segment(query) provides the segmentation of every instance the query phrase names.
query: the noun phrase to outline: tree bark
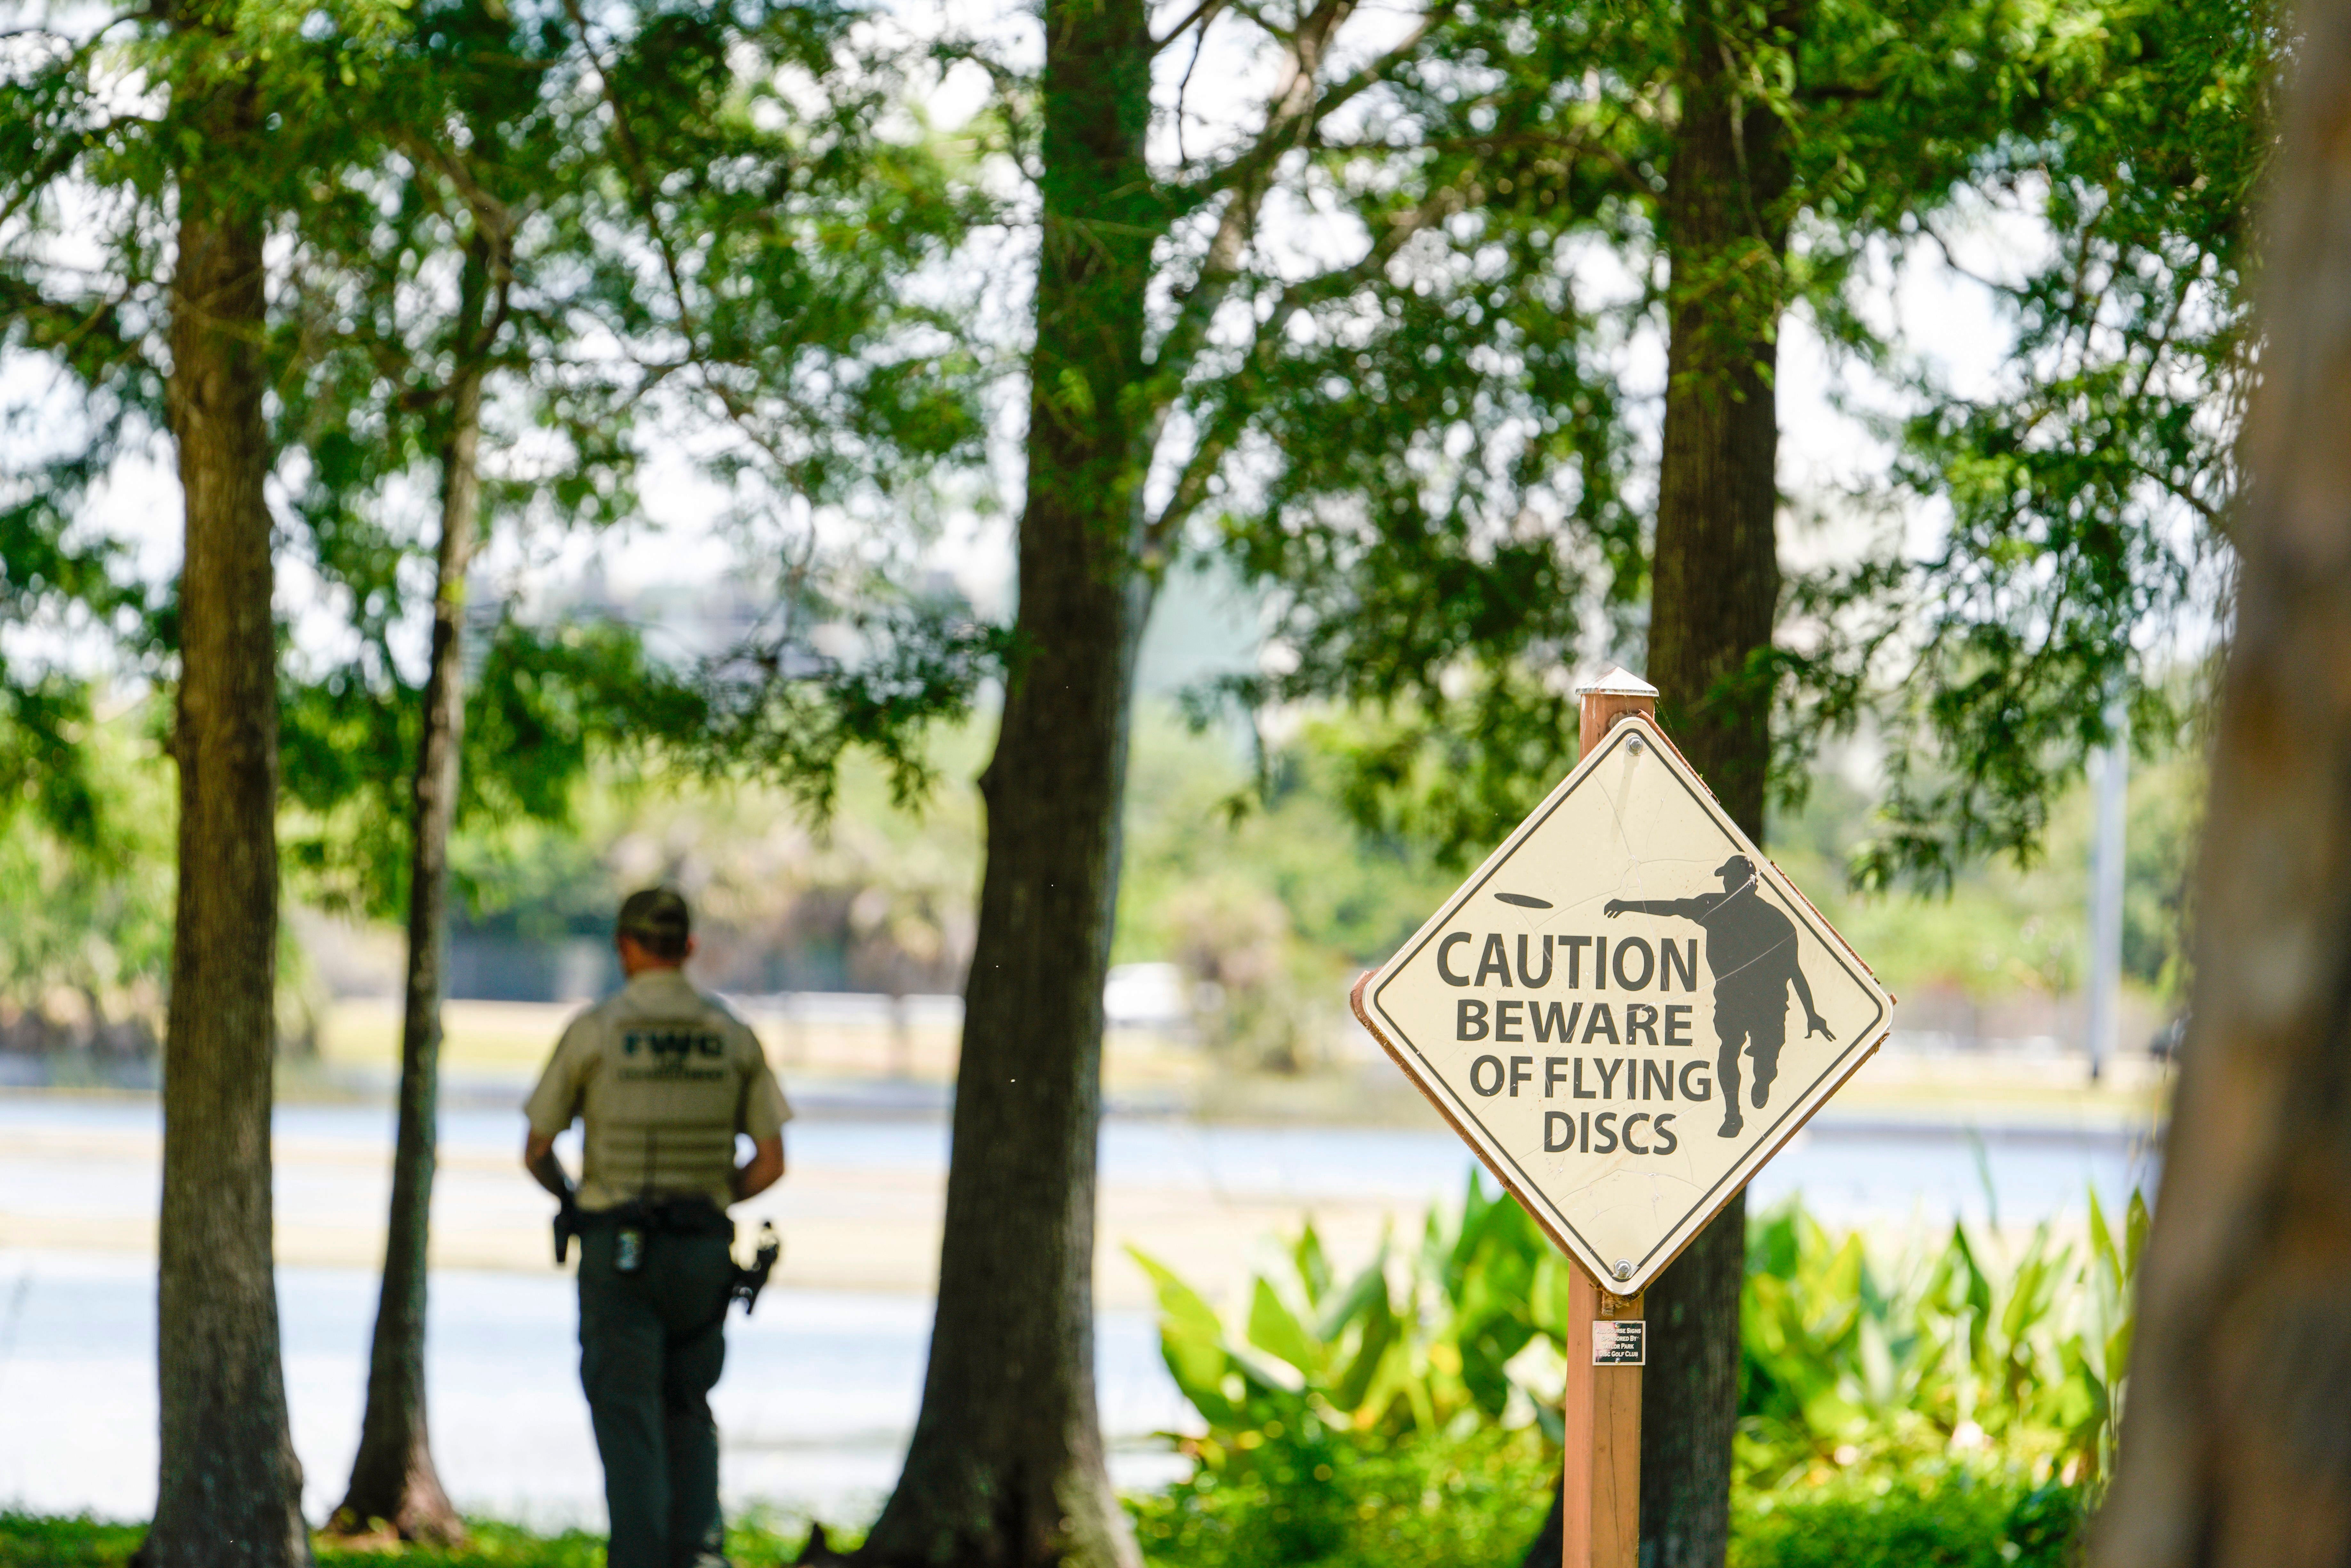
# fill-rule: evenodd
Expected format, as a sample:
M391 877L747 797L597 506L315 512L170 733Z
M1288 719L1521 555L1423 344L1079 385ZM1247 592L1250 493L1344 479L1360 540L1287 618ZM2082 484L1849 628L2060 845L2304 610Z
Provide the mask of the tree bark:
M1107 1472L1093 1381L1092 1280L1102 999L1116 892L1134 665L1152 589L1137 560L1147 432L1135 390L1145 375L1143 329L1155 238L1165 230L1144 160L1151 54L1141 0L1048 0L1040 246L1014 658L997 748L980 783L987 808L987 855L959 1068L936 1316L921 1411L900 1482L862 1552L872 1563L1139 1568L1140 1556Z
M263 492L272 459L263 415L264 231L258 214L219 193L235 186L214 161L256 155L260 116L250 87L227 87L198 110L204 149L180 182L168 394L184 500L185 557L180 586L180 674L172 745L179 773L178 881L164 1067L164 1147L159 1238L160 1476L154 1521L138 1556L146 1568L281 1568L310 1560L284 1394L274 1281L271 1128L277 900L277 710L271 524Z
M478 238L468 249L462 279L455 375L447 391L449 425L441 453L442 502L432 641L413 795L411 876L399 1109L385 1255L360 1439L347 1492L330 1524L339 1531L361 1534L389 1524L402 1539L459 1542L466 1533L438 1478L430 1446L424 1369L431 1195L435 1173L437 1099L448 919L448 851L458 796L464 725L463 640L466 573L477 545L481 506L478 462L482 404L491 333L483 330L491 283L486 244Z
M1778 598L1775 368L1790 172L1784 125L1767 106L1744 96L1725 58L1725 24L1700 0L1686 10L1679 121L1663 206L1663 235L1670 261L1667 385L1646 677L1659 688L1660 721L1743 832L1761 843L1770 757L1771 647ZM1740 1367L1740 1301L1745 1255L1744 1193L1733 1198L1646 1294L1651 1351L1643 1381L1640 1508L1643 1568L1720 1568L1728 1551L1729 1484ZM1526 1563L1558 1561L1557 1504ZM1791 26L1792 12L1778 12L1768 25Z
M1783 124L1767 106L1742 96L1724 63L1723 42L1711 12L1697 4L1687 13L1682 115L1664 209L1670 263L1668 361L1647 676L1659 689L1662 724L1742 831L1762 843L1772 694L1768 661L1778 601L1775 367L1789 167ZM1728 1550L1730 1467L1739 1396L1740 1290L1745 1259L1746 1206L1742 1191L1646 1292L1653 1349L1643 1394L1641 1527L1644 1568L1720 1568Z
M2143 1268L2118 1469L2090 1552L2096 1568L2183 1568L2189 1563L2297 1568L2351 1561L2351 446L2342 433L2351 392L2351 5L2323 0L2304 7L2261 270L2262 378L2245 434L2250 482L2233 531L2240 556L2236 626L2220 701L2198 900L2192 1020L2165 1152L2161 1198Z

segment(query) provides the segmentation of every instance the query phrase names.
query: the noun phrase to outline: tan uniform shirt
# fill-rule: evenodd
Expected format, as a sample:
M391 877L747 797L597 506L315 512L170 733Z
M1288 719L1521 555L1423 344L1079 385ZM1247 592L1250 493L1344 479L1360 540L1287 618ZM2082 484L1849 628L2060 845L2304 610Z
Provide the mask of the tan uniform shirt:
M585 1158L578 1201L583 1209L606 1209L628 1199L648 1196L706 1195L723 1209L733 1201L730 1186L737 1133L759 1139L778 1135L791 1111L752 1030L721 1003L695 989L676 968L641 972L620 991L586 1009L569 1024L525 1109L532 1132L552 1138L578 1117L585 1122Z

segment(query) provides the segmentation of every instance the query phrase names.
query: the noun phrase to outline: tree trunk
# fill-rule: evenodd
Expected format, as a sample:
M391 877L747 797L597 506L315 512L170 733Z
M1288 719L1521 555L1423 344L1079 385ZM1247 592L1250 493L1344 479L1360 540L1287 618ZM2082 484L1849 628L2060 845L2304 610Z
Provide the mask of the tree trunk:
M2118 1470L2090 1553L2097 1568L2182 1568L2193 1564L2300 1568L2351 1560L2351 444L2342 437L2351 379L2351 5L2334 0L2304 6L2261 269L2262 372L2245 436L2250 481L2233 534L2240 554L2236 627L2222 693L2197 907L2192 1022L2165 1152L2161 1198L2143 1268Z
M202 161L183 175L172 301L170 405L184 499L185 556L180 588L180 674L172 745L179 773L178 880L164 1070L164 1148L159 1238L160 1470L155 1518L138 1558L148 1568L279 1568L309 1561L285 1399L274 1277L271 1126L277 900L277 709L270 520L263 490L272 462L263 415L264 233L257 214L219 199ZM205 159L255 155L259 116L251 89L229 87L198 112Z
M1696 5L1687 13L1682 116L1664 209L1670 263L1668 367L1646 675L1659 689L1662 724L1742 831L1761 843L1770 755L1771 681L1768 663L1778 599L1775 366L1789 169L1783 123L1765 106L1739 95L1711 14ZM1730 1471L1740 1376L1740 1301L1745 1258L1746 1205L1742 1191L1646 1292L1652 1354L1643 1383L1641 1531L1644 1568L1720 1568L1728 1550Z
M457 368L448 392L448 431L442 452L442 509L432 643L413 790L408 944L397 1132L385 1256L360 1439L346 1496L331 1524L346 1533L365 1533L389 1524L402 1539L456 1542L465 1537L464 1526L442 1487L430 1448L424 1370L430 1208L435 1168L437 1096L448 924L448 846L457 803L464 723L463 640L466 573L477 545L480 508L478 451L487 342L483 329L489 271L482 242L467 251L457 328Z
M1048 0L1041 242L1014 658L996 752L980 782L987 809L987 855L959 1068L936 1317L921 1411L902 1479L862 1552L873 1563L1139 1568L1140 1557L1107 1473L1093 1385L1092 1280L1103 989L1115 900L1134 664L1151 591L1135 557L1146 434L1136 399L1154 238L1165 230L1144 162L1151 56L1141 0Z
M1779 588L1775 532L1777 429L1773 383L1790 172L1784 126L1768 107L1742 97L1725 63L1721 25L1701 3L1686 12L1679 123L1664 204L1663 235L1670 257L1668 366L1646 677L1659 688L1660 721L1743 831L1761 843L1770 757L1771 647ZM1740 1377L1740 1300L1745 1254L1744 1193L1734 1198L1646 1293L1651 1350L1643 1382L1640 1509L1643 1568L1721 1568L1728 1549L1729 1482ZM1555 1515L1525 1561L1556 1563L1560 1540Z

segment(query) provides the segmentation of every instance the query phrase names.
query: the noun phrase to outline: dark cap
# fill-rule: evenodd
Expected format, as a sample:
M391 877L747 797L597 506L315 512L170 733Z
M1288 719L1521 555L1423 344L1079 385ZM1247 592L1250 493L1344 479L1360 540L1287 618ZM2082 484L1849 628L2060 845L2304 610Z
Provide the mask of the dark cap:
M1752 880L1756 875L1756 868L1749 858L1741 854L1732 854L1718 869L1716 874L1721 876L1737 872L1741 880Z
M616 925L616 936L634 938L656 957L669 959L683 958L692 926L687 904L682 894L668 887L654 887L633 892L622 904Z

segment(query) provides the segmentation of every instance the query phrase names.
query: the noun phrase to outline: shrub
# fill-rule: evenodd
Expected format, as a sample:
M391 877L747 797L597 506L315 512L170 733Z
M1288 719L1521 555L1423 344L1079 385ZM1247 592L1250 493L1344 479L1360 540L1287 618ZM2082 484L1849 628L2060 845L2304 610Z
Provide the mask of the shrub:
M2135 1196L2117 1232L2092 1193L2085 1249L2061 1243L2044 1225L2005 1261L2000 1240L1960 1225L1925 1245L1875 1258L1857 1233L1833 1234L1792 1200L1754 1218L1742 1305L1742 1396L1735 1468L1739 1538L1734 1562L1748 1568L1810 1568L1810 1564L2061 1564L2109 1462L2132 1327L2131 1293L2148 1216ZM1246 1313L1230 1322L1169 1270L1137 1255L1158 1286L1164 1355L1205 1429L1176 1439L1197 1462L1191 1479L1135 1508L1149 1555L1180 1567L1516 1563L1556 1487L1567 1266L1512 1200L1486 1195L1474 1172L1462 1207L1427 1215L1416 1252L1395 1260L1386 1246L1352 1280L1335 1275L1310 1223L1250 1289Z
M1911 1466L1934 1456L1981 1454L2067 1482L2096 1483L2109 1467L2133 1322L2133 1284L2149 1219L2143 1201L2134 1194L2117 1237L2094 1191L2088 1196L2088 1248L2078 1255L2043 1225L2003 1268L1986 1264L1998 1247L1956 1224L1940 1247L1913 1248L1886 1261L1871 1259L1858 1234L1833 1235L1792 1199L1751 1221L1741 1320L1742 1375L1740 1474L1749 1485L1767 1488L1801 1474L1818 1478L1868 1459Z
M1130 1248L1158 1290L1163 1353L1172 1376L1207 1427L1188 1448L1204 1465L1216 1469L1239 1440L1276 1424L1296 1433L1306 1421L1377 1439L1446 1431L1458 1419L1549 1419L1555 1437L1558 1384L1554 1375L1548 1403L1511 1399L1524 1385L1522 1354L1538 1341L1563 1343L1569 1267L1513 1199L1486 1194L1474 1171L1461 1207L1426 1216L1417 1251L1394 1260L1387 1241L1352 1280L1335 1276L1311 1221L1283 1249L1281 1268L1254 1279L1245 1320L1230 1328L1204 1299L1164 1266Z
M1941 1458L1991 1457L2045 1479L2095 1484L2109 1466L2131 1333L2134 1279L2149 1217L2135 1195L2117 1234L2092 1192L2085 1249L2058 1242L2044 1224L2004 1263L2000 1241L1959 1224L1936 1243L1875 1259L1858 1233L1831 1233L1792 1199L1752 1219L1743 1296L1739 1480L1758 1489L1832 1476L1865 1459L1907 1467ZM1310 1222L1286 1248L1281 1267L1253 1280L1246 1316L1230 1324L1174 1273L1137 1252L1157 1286L1165 1360L1207 1429L1187 1446L1212 1470L1249 1434L1310 1422L1384 1441L1447 1431L1459 1419L1539 1425L1557 1437L1569 1266L1512 1199L1487 1195L1474 1171L1460 1208L1426 1215L1417 1252L1394 1260L1386 1244L1352 1281L1335 1276Z
M2084 1514L2082 1489L2053 1483L2034 1487L2011 1470L1923 1466L1892 1475L1881 1470L1766 1493L1742 1492L1735 1508L1729 1568L2066 1568Z
M1310 1419L1298 1427L1280 1423L1218 1469L1201 1468L1165 1493L1131 1500L1144 1556L1160 1568L1517 1568L1529 1541L1541 1526L1557 1484L1557 1448L1531 1429L1508 1431L1477 1423L1462 1434L1391 1440L1362 1437Z

